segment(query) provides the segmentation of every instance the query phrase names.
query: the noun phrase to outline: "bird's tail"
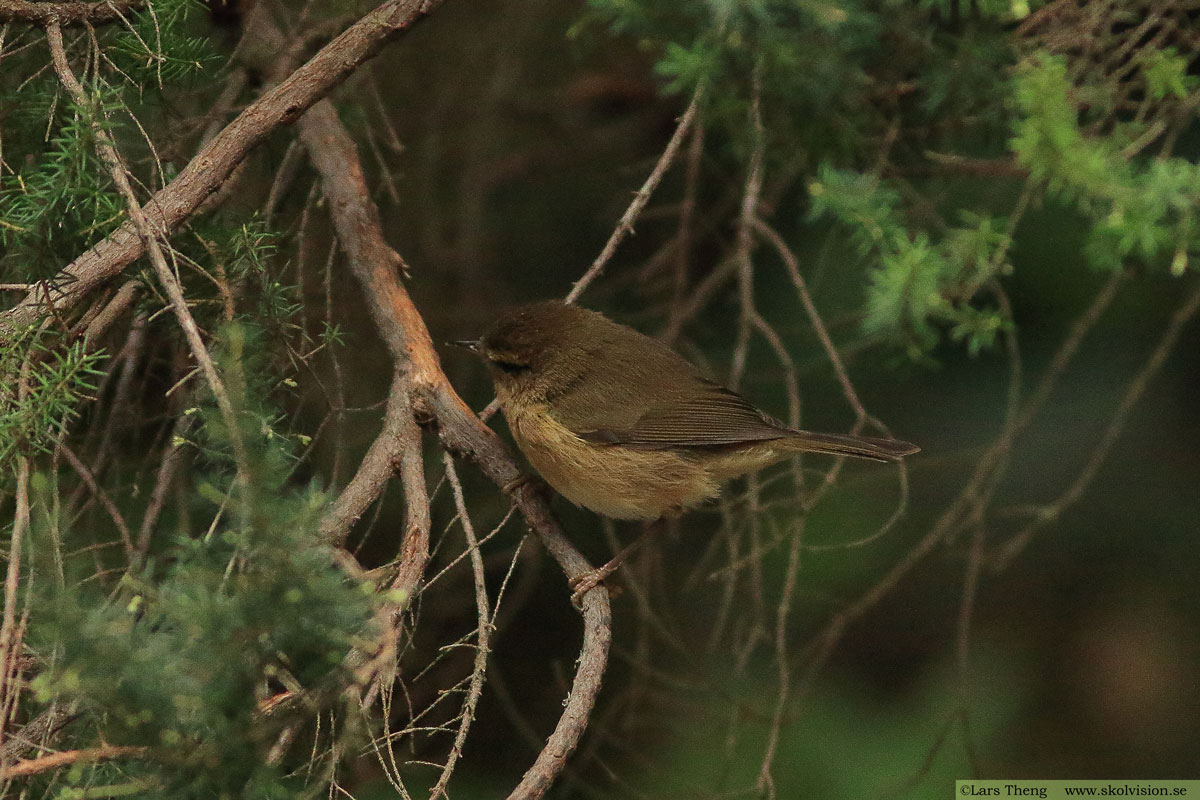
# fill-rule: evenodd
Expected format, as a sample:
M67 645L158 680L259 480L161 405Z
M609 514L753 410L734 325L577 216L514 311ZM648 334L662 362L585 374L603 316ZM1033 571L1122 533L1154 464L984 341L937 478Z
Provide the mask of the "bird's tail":
M815 433L797 430L790 436L780 442L797 451L829 454L839 456L851 456L881 461L897 461L906 456L920 451L921 447L904 441L863 436Z

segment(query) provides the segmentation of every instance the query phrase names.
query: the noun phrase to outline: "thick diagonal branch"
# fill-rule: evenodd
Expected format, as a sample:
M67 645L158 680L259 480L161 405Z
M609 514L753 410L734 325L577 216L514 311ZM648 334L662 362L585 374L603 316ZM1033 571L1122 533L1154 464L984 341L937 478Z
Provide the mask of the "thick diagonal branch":
M52 22L62 25L85 24L95 25L115 21L143 6L142 0L105 0L101 2L29 2L25 0L0 0L0 22L6 23L13 22L33 23L43 26Z
M439 5L443 0L387 0L329 43L279 85L263 94L209 142L176 177L141 207L153 230L170 231L192 214L204 199L216 191L245 157L275 129L292 122L379 51L389 39L412 26ZM0 316L0 347L8 344L14 334L49 313L67 309L104 282L119 274L144 252L144 241L131 220L73 261L49 282L50 292L44 292L40 285L18 304Z

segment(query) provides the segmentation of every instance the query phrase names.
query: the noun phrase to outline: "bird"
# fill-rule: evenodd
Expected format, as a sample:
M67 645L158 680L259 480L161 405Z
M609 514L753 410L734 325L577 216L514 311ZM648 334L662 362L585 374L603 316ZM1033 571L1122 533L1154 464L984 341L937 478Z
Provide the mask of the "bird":
M542 479L570 502L612 519L653 522L671 518L718 496L724 483L799 453L809 452L895 462L920 450L919 446L894 439L811 432L792 428L761 410L738 393L713 380L661 342L591 310L553 300L524 305L501 315L478 340L452 342L481 356L494 382L497 398L515 442ZM624 559L619 556L598 570L600 582Z

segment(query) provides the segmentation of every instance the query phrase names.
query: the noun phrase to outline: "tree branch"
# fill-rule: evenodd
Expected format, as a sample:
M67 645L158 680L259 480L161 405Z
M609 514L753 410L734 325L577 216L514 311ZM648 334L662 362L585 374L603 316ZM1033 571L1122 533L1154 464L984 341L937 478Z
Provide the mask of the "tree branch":
M203 341L198 327L188 307L179 280L168 265L158 238L159 232L152 225L133 190L129 172L125 166L109 132L93 117L90 122L96 141L96 149L108 167L114 182L126 202L131 221L142 246L148 251L151 262L170 300L171 306L185 335L192 353L204 374L228 431L238 472L243 482L249 482L248 457L230 396ZM86 110L93 104L71 69L67 59L60 26L55 20L45 26L49 48L56 73L64 87L81 110ZM131 553L133 548L126 529L121 534Z
M281 83L261 96L210 141L174 179L156 194L141 208L154 230L169 231L191 215L205 198L214 193L249 152L280 126L291 123L381 49L394 36L406 30L435 9L443 0L387 0L342 33ZM17 305L0 315L0 346L8 345L17 333L45 315L64 311L97 287L117 275L144 252L144 243L131 220L72 262L50 282L50 291L33 290Z
M29 525L30 515L29 487L30 471L28 459L20 455L17 465L15 508L4 590L4 604L0 626L0 742L4 742L4 731L12 711L16 708L15 700L20 690L15 678L18 672L16 655L22 642L22 630L16 619L17 601L21 570L23 539ZM20 391L25 391L23 379Z
M85 24L93 25L116 21L144 6L142 0L104 0L100 2L28 2L24 0L0 0L0 22L7 23L15 22L28 23L44 26L52 22L62 25Z
M477 706L482 692L490 648L491 633L494 628L486 586L484 565L479 543L467 509L461 482L458 477L452 456L447 452L443 458L446 474L451 486L457 512L470 555L476 597L477 627L474 662L466 698L463 703L457 732L445 765L429 796L431 800L441 797L449 798L447 787L457 762L461 756L470 727L475 718Z
M133 746L116 746L111 745L94 748L65 751L18 762L11 767L0 770L0 781L31 775L62 768L73 764L106 760L128 756L137 756L145 753L148 748Z
M60 451L88 489L101 505L113 523L117 528L128 557L132 559L134 555L134 544L128 526L119 510L105 489L98 484L92 472L74 452L70 447L60 443L59 447Z
M590 571L593 567L563 534L544 499L530 485L519 480L524 475L491 429L487 428L456 393L441 368L425 323L397 275L405 262L383 237L378 211L370 197L355 144L328 101L315 105L299 122L300 136L321 176L342 246L347 249L351 270L361 286L372 317L394 361L397 371L406 379L413 412L436 421L442 443L450 450L470 457L497 487L517 486L513 495L520 512L570 580ZM562 769L585 729L604 673L611 637L611 614L607 589L599 585L583 597L584 634L578 668L563 713L553 733L511 798L541 798ZM364 464L351 483L352 487L366 469L376 474L381 466ZM371 449L388 447L382 436Z
M44 742L76 718L76 714L71 707L65 704L54 703L16 731L5 731L0 748L0 769L17 760L26 752L42 747Z
M695 119L703 94L703 84L695 91L672 136L651 173L633 199L610 236L600 254L585 273L576 283L563 301L568 304L574 303L590 284L600 275L620 244L627 235L633 232L633 224L648 202L668 169L674 161Z
M861 617L892 591L906 575L940 543L960 529L964 522L981 517L989 483L994 486L1018 437L1030 424L1044 405L1061 376L1077 352L1084 338L1111 304L1125 280L1125 273L1117 271L1113 273L1074 322L1041 378L1038 385L1019 413L1008 420L996 438L978 460L964 487L930 528L876 584L831 617L824 630L810 642L806 672L796 696L801 696L812 686L817 674L832 653L848 625Z
M1081 498L1107 457L1122 432L1131 412L1141 398L1150 382L1162 367L1183 331L1200 310L1200 282L1198 282L1172 316L1160 340L1143 366L1129 383L1099 441L1082 469L1065 491L1054 501L1038 509L1035 519L997 549L991 566L997 572L1005 569L1028 544L1041 527L1059 519L1064 512Z

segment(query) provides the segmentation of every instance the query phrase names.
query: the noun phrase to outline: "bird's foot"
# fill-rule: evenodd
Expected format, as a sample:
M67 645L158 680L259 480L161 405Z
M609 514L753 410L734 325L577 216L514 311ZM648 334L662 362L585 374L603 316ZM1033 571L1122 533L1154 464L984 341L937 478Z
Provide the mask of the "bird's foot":
M583 595L603 582L621 566L626 559L640 547L645 537L640 537L632 543L624 548L605 564L570 580L569 585L573 591L571 602L577 609L582 607ZM619 591L616 587L609 587L610 596L615 597Z
M614 558L602 566L589 571L570 580L568 585L572 589L571 602L576 609L582 609L582 603L584 595L604 582L613 573L619 568L624 557ZM611 598L621 593L619 587L607 586Z
M577 609L581 608L583 596L602 582L619 568L626 559L636 551L655 534L665 528L665 520L660 518L648 524L641 536L625 547L605 564L570 580L569 584L573 591L571 602ZM609 587L610 595L615 597L620 591L615 587Z
M549 485L539 477L535 475L527 473L523 473L516 478L510 481L500 488L504 494L512 496L521 490L526 487L547 499L551 496Z

